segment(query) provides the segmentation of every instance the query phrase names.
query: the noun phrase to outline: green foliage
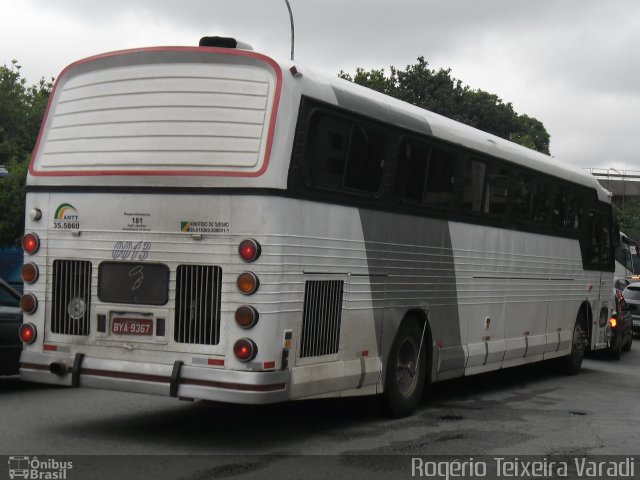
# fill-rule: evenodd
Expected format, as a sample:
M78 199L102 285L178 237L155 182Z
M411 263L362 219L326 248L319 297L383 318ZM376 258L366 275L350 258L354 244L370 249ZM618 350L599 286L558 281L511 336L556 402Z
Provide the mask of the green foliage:
M615 221L619 224L620 230L630 237L640 242L640 202L635 198L627 198L623 206L616 203L613 204L613 212Z
M387 76L384 69L367 71L358 68L354 77L342 71L338 75L342 78L367 87L498 136L549 155L550 136L540 121L526 115L520 115L515 112L511 103L504 103L497 95L463 85L461 81L452 77L450 69L431 70L423 57L419 57L416 64L407 66L404 70L399 70L392 66Z
M21 77L19 64L15 60L9 65L0 66L0 164L7 168L9 175L0 179L0 247L5 247L16 243L22 237L24 221L24 185L31 153L34 148L40 126L52 87L52 82L42 79L35 85L27 86L25 79Z

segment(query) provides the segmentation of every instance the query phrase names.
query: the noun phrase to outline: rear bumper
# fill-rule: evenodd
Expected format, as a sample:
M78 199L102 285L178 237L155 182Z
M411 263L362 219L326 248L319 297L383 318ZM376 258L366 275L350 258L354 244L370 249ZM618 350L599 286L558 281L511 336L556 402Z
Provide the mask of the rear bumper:
M281 402L289 399L290 374L288 370L269 372L250 372L227 370L219 368L184 365L180 362L169 364L124 361L69 354L55 355L33 352L23 352L20 362L20 378L26 381L67 386L76 386L169 396L192 399L199 399L244 404L263 404ZM49 367L54 361L66 366L67 373L63 375L52 374Z

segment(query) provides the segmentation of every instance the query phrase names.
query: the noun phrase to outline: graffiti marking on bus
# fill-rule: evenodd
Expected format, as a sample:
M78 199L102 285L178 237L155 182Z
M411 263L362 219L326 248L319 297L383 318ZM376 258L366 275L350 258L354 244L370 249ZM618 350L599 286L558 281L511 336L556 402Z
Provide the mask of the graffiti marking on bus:
M151 243L141 241L136 243L129 241L124 242L122 241L117 241L112 250L112 258L115 260L122 259L120 260L142 261L148 258L151 250Z
M144 275L143 271L144 267L143 265L137 265L129 271L128 276L133 278L133 282L131 288L132 292L138 290L142 285L144 279Z

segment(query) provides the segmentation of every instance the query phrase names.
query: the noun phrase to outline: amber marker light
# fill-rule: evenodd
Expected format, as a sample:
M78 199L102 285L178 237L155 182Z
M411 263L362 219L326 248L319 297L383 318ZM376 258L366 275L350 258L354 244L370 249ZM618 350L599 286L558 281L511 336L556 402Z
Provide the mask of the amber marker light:
M254 293L258 290L259 284L258 277L254 273L250 272L244 272L238 276L237 282L237 286L240 292L246 295L250 295Z
M611 317L609 320L609 325L610 323L611 328L616 328L618 323L616 318L615 317Z
M235 313L235 320L238 326L244 329L248 329L253 327L257 323L259 318L259 314L255 308L251 306L245 305L238 308Z
M38 304L37 298L31 293L27 293L21 296L20 303L20 307L23 312L28 314L32 314L37 310Z
M22 242L22 246L24 250L27 254L34 254L38 251L40 244L39 238L36 234L32 233L28 233L23 236Z
M36 282L39 276L39 272L38 268L35 264L31 263L27 263L22 266L21 276L24 282L28 284L32 284L32 283Z

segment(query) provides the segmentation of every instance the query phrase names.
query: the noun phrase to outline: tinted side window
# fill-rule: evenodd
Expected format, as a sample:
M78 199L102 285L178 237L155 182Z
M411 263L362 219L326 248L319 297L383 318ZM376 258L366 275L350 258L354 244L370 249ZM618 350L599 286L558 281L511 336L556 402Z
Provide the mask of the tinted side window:
M463 209L473 212L481 212L484 194L485 178L487 167L485 162L475 159L467 159L464 164L464 180L462 202Z
M495 166L491 166L487 179L484 213L502 216L506 212L509 178L509 172L505 167Z
M344 188L374 193L380 190L386 149L386 138L381 131L364 124L355 120L322 112L316 112L312 117L309 130L309 137L304 156L309 165L314 183L318 185L337 189Z
M605 269L611 266L613 261L612 250L613 248L612 239L611 216L604 214L591 211L587 214L587 235L588 241L584 261L593 266L598 266Z
M381 186L382 175L386 153L386 140L383 133L377 130L358 124L353 124L351 128L347 161L347 165L344 183L344 187L357 190L361 190L373 193L379 191Z
M600 214L599 216L599 233L601 240L600 262L603 267L607 267L613 262L612 249L612 238L611 219L609 216Z
M547 224L550 203L550 189L547 183L543 179L531 174L521 172L517 174L513 196L513 216L516 221L521 222L539 224Z
M425 186L425 180L427 169L427 163L429 158L430 148L428 144L412 140L404 140L400 145L395 181L395 192L397 197L417 202L422 202Z
M347 150L350 127L349 122L342 118L321 114L315 114L310 123L310 131L305 156L311 167L311 174L315 184L340 189L347 155Z
M426 189L424 197L424 202L429 205L437 207L446 208L451 205L453 198L454 175L456 160L456 156L450 153L437 148L433 148L431 154L428 167Z
M580 227L580 219L582 211L582 197L576 192L570 191L567 187L561 186L556 196L553 212L553 218L554 226L564 230L572 230L577 231Z
M396 196L404 199L422 203L436 207L446 208L451 204L453 196L454 175L456 156L439 148L420 141L409 139L402 142L400 146L396 175L395 188Z

